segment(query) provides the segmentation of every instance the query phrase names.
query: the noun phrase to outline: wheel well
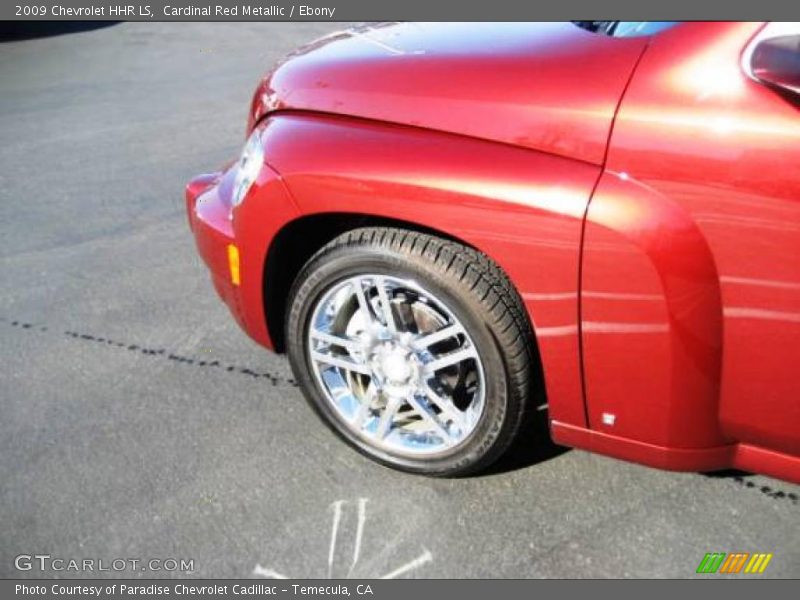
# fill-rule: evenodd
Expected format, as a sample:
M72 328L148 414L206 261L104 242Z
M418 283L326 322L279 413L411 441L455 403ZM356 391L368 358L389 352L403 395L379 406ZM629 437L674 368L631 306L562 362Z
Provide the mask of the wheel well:
M285 352L285 320L289 291L297 275L307 261L321 248L339 235L353 229L372 226L391 226L430 234L468 246L469 244L443 232L405 221L368 215L344 213L327 213L302 217L285 225L278 233L270 246L265 263L263 279L264 291L265 315L268 331L276 352Z

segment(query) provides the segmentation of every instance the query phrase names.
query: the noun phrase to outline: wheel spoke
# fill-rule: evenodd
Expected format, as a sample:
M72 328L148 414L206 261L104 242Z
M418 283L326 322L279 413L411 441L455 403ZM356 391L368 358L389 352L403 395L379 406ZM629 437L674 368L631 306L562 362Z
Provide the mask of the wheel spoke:
M408 396L407 400L412 407L422 418L433 426L447 441L451 438L450 434L440 422L438 418L426 407L425 407L413 393Z
M394 334L397 332L397 326L394 317L391 304L387 292L385 279L381 277L377 277L375 284L377 289L380 302L383 312L386 325L391 333Z
M456 408L451 399L441 396L426 383L424 386L423 390L428 399L442 411L442 414L446 414L460 430L464 425L464 414Z
M382 440L387 436L391 429L391 426L395 415L403 403L402 399L395 397L389 399L386 406L382 412L376 433L377 437Z
M466 347L439 357L424 365L423 369L423 373L427 375L432 375L437 371L447 367L454 366L467 359L477 359L477 354L473 347Z
M357 278L352 281L352 285L359 307L365 321L365 326L373 321L373 312L369 303L365 296L361 278Z
M333 335L313 328L310 331L311 337L329 345L333 345L344 348L351 353L361 350L361 346L360 342L345 337Z
M368 365L356 361L345 356L338 356L324 353L315 350L311 352L311 357L314 361L331 366L340 368L364 375L371 376L371 370Z
M377 388L371 381L363 398L361 398L359 407L354 418L353 423L359 430L363 429L363 425L366 418L369 413L370 408L377 394Z
M411 347L416 350L423 350L437 343L463 333L463 328L457 324L450 324L436 331L422 335L411 342Z

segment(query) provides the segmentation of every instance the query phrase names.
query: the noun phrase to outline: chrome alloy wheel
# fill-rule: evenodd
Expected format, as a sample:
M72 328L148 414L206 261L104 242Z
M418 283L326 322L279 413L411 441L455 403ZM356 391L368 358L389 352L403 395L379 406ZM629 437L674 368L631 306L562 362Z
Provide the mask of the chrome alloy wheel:
M379 274L365 274L339 281L324 293L313 309L307 331L307 349L316 380L334 411L350 430L378 449L395 454L419 457L436 455L459 445L475 430L485 408L486 382L480 356L466 329L438 297L413 281Z

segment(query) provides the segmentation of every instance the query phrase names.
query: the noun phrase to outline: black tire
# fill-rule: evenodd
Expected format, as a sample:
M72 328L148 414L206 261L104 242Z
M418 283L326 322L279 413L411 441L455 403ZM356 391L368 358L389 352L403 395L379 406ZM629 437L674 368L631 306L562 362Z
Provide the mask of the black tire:
M313 255L300 271L290 291L286 333L287 350L294 374L310 404L332 430L362 453L386 465L406 471L434 476L460 476L474 473L487 467L503 454L520 430L532 392L533 336L520 297L500 268L485 255L457 243L425 234L401 229L377 227L352 230L336 238ZM371 445L344 425L325 397L314 376L306 345L308 323L314 307L325 291L339 280L367 272L375 272L400 277L412 278L433 290L467 328L482 360L486 382L485 410L471 435L448 453L432 458L421 459L395 455Z

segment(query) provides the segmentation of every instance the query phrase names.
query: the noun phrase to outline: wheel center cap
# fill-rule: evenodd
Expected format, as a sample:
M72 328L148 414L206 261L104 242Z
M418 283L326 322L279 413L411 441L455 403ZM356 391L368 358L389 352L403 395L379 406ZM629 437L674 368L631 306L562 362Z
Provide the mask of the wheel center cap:
M381 361L381 369L384 374L391 382L398 383L404 382L408 380L413 372L406 353L401 350L395 350L385 355Z

